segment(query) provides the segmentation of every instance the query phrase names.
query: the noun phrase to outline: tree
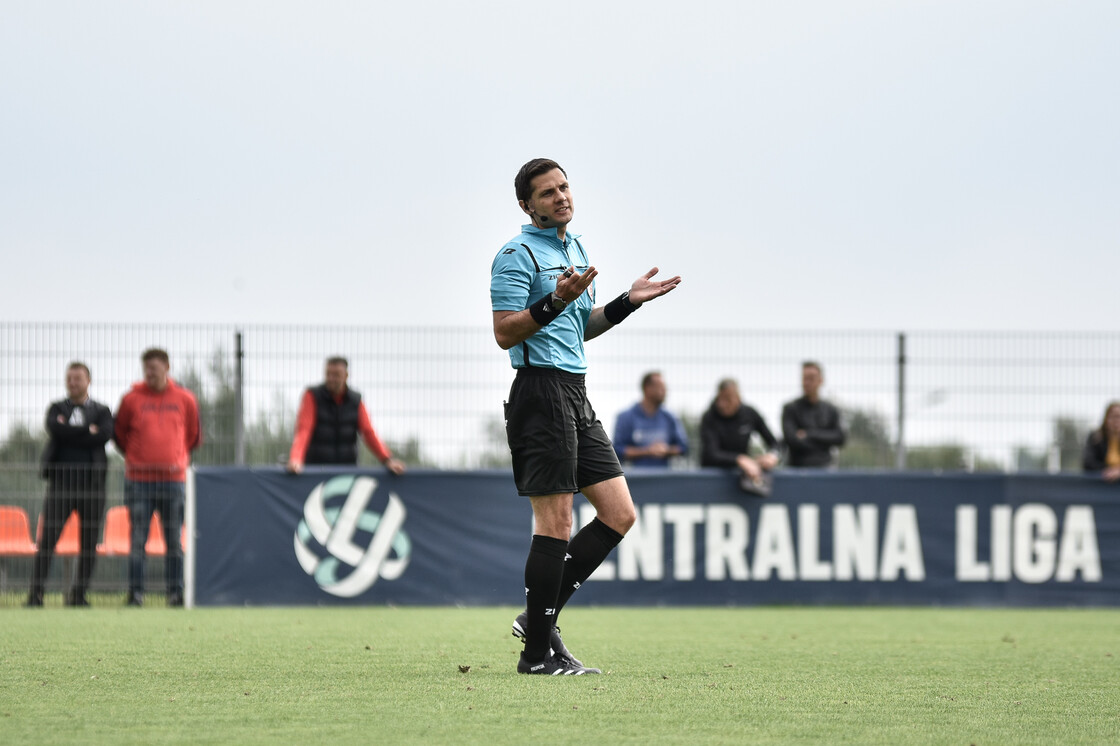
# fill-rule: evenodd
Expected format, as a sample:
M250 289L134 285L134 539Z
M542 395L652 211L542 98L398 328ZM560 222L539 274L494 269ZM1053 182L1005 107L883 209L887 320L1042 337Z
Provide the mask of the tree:
M46 433L33 434L25 423L16 423L9 432L8 437L0 446L0 501L8 504L29 505L42 495L43 483L40 479L39 460L46 442Z
M214 384L208 389L193 366L187 367L179 380L180 384L192 391L197 399L204 441L193 455L192 460L195 465L233 465L236 460L237 395L235 370L223 348L215 349L207 368ZM274 426L268 413L260 412L254 421L247 424L243 432L246 465L278 464L285 460L292 438L292 427L286 425L287 417L283 403L278 400L280 426Z
M895 450L890 434L886 419L883 415L872 410L841 407L842 420L847 427L847 437L845 445L839 450L838 463L839 468L870 469L886 469L893 468L895 464Z
M1083 447L1091 428L1087 423L1070 416L1058 416L1053 420L1052 427L1051 447L1040 450L1036 450L1024 445L1016 446L1014 454L1016 471L1048 471L1051 466L1051 450L1056 449L1058 457L1058 469L1064 472L1077 472L1082 470Z
M187 367L178 382L193 393L197 400L202 430L202 444L195 451L192 458L195 465L222 465L235 463L236 392L234 371L226 361L224 350L220 347L214 351L208 366L209 371L214 380L213 394L207 395L200 376L193 366Z

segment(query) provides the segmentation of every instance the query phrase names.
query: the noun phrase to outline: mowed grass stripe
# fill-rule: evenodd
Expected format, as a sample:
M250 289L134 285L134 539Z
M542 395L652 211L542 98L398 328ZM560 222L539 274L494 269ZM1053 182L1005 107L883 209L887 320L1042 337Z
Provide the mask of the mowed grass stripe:
M519 644L508 631L516 609L399 608L135 609L96 607L92 609L0 609L0 741L7 743L260 743L328 741L375 743L762 743L1120 743L1120 611L885 608L571 608L560 618L566 642L587 664L604 668L601 676L543 678L514 674Z

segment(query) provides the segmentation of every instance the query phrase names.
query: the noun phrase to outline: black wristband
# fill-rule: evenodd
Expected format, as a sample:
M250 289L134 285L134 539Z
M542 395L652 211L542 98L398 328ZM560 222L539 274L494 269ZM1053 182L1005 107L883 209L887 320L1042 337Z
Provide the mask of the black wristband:
M640 306L632 303L629 298L628 291L606 304L604 308L604 316L608 322L614 325L619 323L625 319L632 313L637 310Z
M557 318L563 312L553 309L551 302L551 293L532 304L528 309L532 318L542 327L547 325Z

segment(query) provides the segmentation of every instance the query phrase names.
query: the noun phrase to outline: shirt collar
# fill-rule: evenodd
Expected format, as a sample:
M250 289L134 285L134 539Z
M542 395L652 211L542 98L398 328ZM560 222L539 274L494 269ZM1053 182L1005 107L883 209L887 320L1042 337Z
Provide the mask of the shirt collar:
M562 243L558 237L558 227L546 228L539 228L531 224L526 224L521 226L523 233L537 236L553 240L566 246L569 241L580 238L582 234L576 234L569 231L566 232L566 240Z

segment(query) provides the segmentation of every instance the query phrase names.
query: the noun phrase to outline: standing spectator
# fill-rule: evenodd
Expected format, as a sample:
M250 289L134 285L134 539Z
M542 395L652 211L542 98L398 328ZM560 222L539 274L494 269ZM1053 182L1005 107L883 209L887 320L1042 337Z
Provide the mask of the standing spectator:
M768 474L779 462L778 442L759 413L754 408L742 403L737 382L732 379L724 379L718 384L717 395L702 418L700 427L702 444L701 466L736 467L742 472L741 487L746 491L759 494L769 494ZM752 437L757 433L768 449L756 458L749 455Z
M122 399L118 409L114 440L125 458L125 502L128 507L131 527L128 606L141 606L143 602L145 547L153 512L161 515L166 548L165 573L168 606L183 606L183 570L181 532L183 523L186 473L190 463L190 452L202 442L197 401L193 394L169 378L169 358L166 351L153 347L142 354L144 381L135 383Z
M1103 479L1112 482L1120 480L1120 401L1112 401L1107 406L1100 427L1090 433L1083 452L1083 468L1085 472L1100 473Z
M405 472L405 464L393 457L374 429L359 392L348 387L348 361L342 357L331 357L326 362L324 383L306 390L301 400L293 442L290 451L287 468L292 473L301 473L305 464L325 464L356 465L358 458L357 439L360 434L371 452L396 476Z
M94 562L96 545L102 522L106 499L105 491L107 462L105 445L113 435L113 419L109 408L89 397L90 369L82 362L71 362L64 377L68 397L51 404L46 415L46 428L49 438L42 457L42 475L48 482L41 520L42 532L37 549L27 606L42 606L44 582L52 555L65 523L73 511L78 513L80 524L80 551L77 577L64 602L71 606L89 606L86 596Z
M587 396L585 343L612 329L640 307L678 287L680 276L655 282L656 266L633 282L628 291L604 304L596 305L596 268L591 265L578 236L567 230L575 212L572 191L565 172L554 160L537 158L524 164L513 181L519 206L532 221L500 249L491 266L492 323L495 340L517 371L504 411L517 493L530 499L534 530L524 571L526 610L515 618L512 632L526 642L516 669L528 675L582 675L601 671L583 666L564 645L555 622L567 602L620 541L636 520L636 512L618 457ZM596 516L572 537L573 498L579 490L595 508Z
M679 419L663 408L667 390L661 374L654 371L646 374L641 380L642 399L618 416L613 440L615 449L621 460L627 461L635 466L667 467L670 457L687 454L687 436Z
M834 449L842 447L846 439L837 407L820 398L820 389L824 382L822 368L818 362L807 361L802 364L802 386L803 396L784 405L782 413L783 434L788 450L788 465L795 467L826 467L832 465Z

